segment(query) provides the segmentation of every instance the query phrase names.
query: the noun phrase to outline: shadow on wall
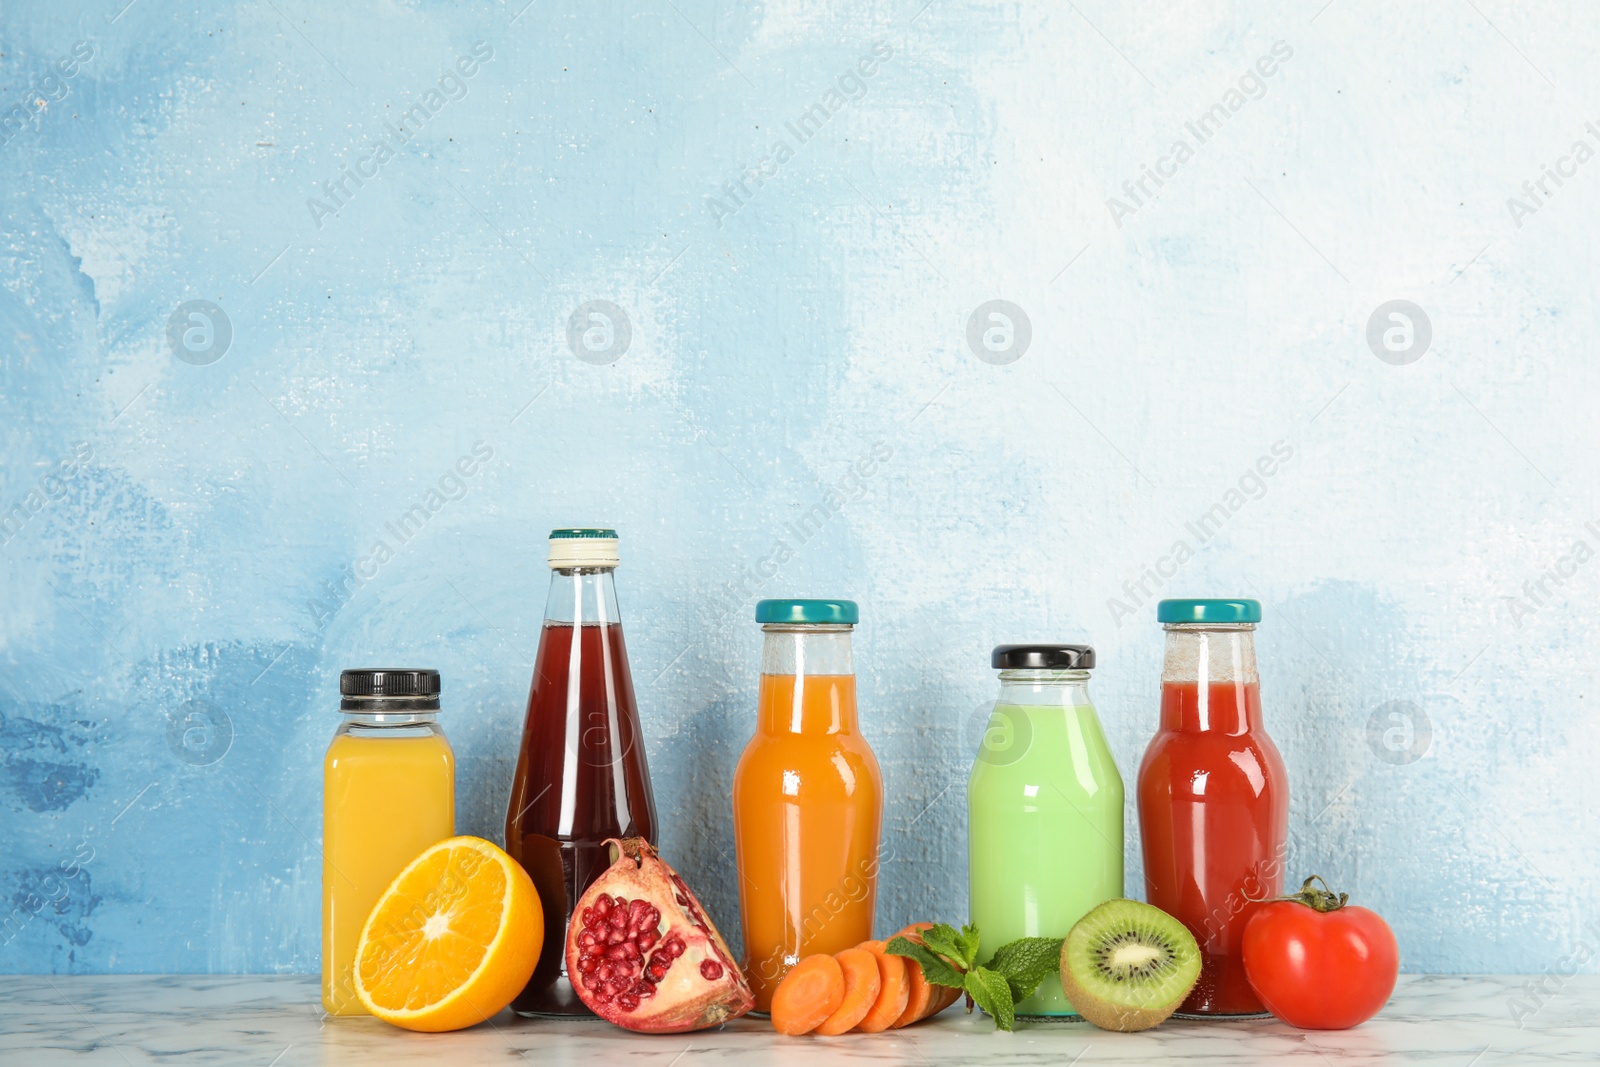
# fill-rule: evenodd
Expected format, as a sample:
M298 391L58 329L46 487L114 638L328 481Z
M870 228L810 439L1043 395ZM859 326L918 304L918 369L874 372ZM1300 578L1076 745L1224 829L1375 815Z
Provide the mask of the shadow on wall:
M1469 663L1442 666L1403 612L1371 586L1330 580L1276 603L1265 602L1264 634L1272 627L1271 643L1261 649L1264 714L1292 775L1289 853L1283 874L1288 885L1314 873L1336 882L1362 904L1389 916L1402 944L1446 943L1458 921L1449 911L1491 902L1458 900L1463 887L1451 873L1469 867L1468 843L1479 820L1481 784L1473 745L1488 742L1493 732L1485 722L1474 726L1471 737L1459 733L1466 708L1449 690L1470 691ZM1361 857L1375 854L1396 855L1383 869L1362 869ZM1435 961L1435 967L1471 969L1475 960ZM1470 892L1497 894L1502 890L1480 886Z
M57 816L85 798L101 775L91 756L102 731L81 703L81 692L63 700L48 704L21 703L0 696L0 802L40 815L8 818L7 828L16 832L6 844L7 866L0 884L0 953L17 963L15 941L48 943L54 953L65 949L69 955L93 939L90 918L103 899L93 892L88 866L96 852L89 840L63 841Z
M649 753L652 782L663 839L661 853L695 891L737 956L742 951L736 858L731 809L732 777L748 735L754 705L738 695L723 695L696 709L684 709L675 731L660 738ZM661 722L658 709L651 719Z

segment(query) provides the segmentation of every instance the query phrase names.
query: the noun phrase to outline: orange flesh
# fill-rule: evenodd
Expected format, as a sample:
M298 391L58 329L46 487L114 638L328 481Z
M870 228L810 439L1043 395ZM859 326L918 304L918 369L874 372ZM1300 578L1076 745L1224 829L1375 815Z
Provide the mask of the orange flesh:
M478 968L499 931L503 898L508 889L503 871L493 865L478 863L471 877L451 878L451 865L471 865L477 857L441 851L410 873L411 877L400 888L400 894L385 900L373 920L365 955L357 961L370 996L379 1005L394 1009L415 1010L436 1002L462 985Z
M537 893L525 872L505 853L487 841L472 837L453 837L432 846L400 872L375 905L362 930L354 963L355 990L364 1007L385 1021L412 1030L445 1031L476 1024L504 1007L527 982L543 946L543 920Z

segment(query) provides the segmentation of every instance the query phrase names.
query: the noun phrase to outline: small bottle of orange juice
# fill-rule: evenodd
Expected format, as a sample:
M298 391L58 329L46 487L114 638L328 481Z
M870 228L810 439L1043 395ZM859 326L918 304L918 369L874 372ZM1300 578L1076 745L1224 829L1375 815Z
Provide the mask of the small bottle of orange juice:
M858 727L851 635L860 613L852 600L762 600L755 611L765 636L755 734L741 756L733 782L733 813L745 954L744 971L756 998L755 1011L766 1013L779 980L802 957L815 953L833 954L872 938L878 870L883 785L877 760Z
M454 835L454 756L437 719L441 678L436 670L384 669L343 670L340 679L342 721L327 751L324 763L322 997L325 1010L332 1015L366 1014L355 992L352 969L361 930L373 905L399 872L427 847Z

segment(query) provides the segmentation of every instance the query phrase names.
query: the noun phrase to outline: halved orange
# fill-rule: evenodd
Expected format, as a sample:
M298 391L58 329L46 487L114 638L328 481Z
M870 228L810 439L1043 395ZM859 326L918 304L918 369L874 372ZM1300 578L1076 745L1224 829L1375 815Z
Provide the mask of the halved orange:
M481 838L459 835L429 847L403 870L379 898L360 933L354 969L356 992L362 1004L377 1018L407 1029L431 1032L454 1030L477 1024L505 1008L527 983L539 957L544 935L543 913L537 891L523 868L500 848Z

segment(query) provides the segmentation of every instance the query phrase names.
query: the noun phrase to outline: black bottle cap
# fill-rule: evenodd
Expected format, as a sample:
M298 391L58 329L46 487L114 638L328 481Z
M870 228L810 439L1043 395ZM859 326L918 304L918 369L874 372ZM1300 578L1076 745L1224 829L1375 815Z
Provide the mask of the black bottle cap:
M998 646L992 651L991 666L996 669L1033 669L1086 670L1094 668L1096 662L1094 649L1089 645L1067 644L1011 644Z
M409 706L421 709L438 708L441 684L439 671L429 669L368 668L341 671L340 679L341 707L347 710L363 709L371 706L370 702L376 700L405 699Z

